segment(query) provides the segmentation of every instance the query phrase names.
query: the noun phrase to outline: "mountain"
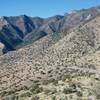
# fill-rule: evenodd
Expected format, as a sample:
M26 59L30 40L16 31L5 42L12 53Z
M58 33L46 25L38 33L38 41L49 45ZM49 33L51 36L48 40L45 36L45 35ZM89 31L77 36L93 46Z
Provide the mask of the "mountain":
M79 24L87 22L87 21L92 19L100 14L100 8L98 5L97 7L93 7L88 9L83 9L78 11L74 11L68 14L68 13L63 16L59 15L58 15L44 19L45 18L35 17L31 17L24 15L12 17L13 16L9 17L4 16L0 18L0 40L5 46L3 50L3 53L7 53L9 51L15 50L19 48L24 45L28 44L29 41L34 42L45 36L49 34L55 33L54 37L56 35L57 36L59 34L55 34L57 33L61 33L61 31L63 36L63 32L64 30L68 31L73 28L79 25Z
M40 29L47 34L48 35L44 36L38 40L31 43L15 51L11 51L4 55L0 55L0 92L1 100L10 100L8 99L17 100L22 100L20 99L27 100L61 100L61 99L68 100L99 100L100 98L100 43L100 22L99 7L95 7L85 10L75 11L70 14L65 14L65 16L63 17L59 17L62 19L57 18L57 25L59 22L61 26L58 32L55 32L56 28L52 29L51 26L49 28L45 27L41 26L39 29ZM46 26L47 22L50 25L52 20L53 25L56 24L55 20L55 17L50 17L52 18L46 19L44 22ZM54 30L52 31L55 33L48 33L51 31L46 31L50 29ZM83 19L79 21L80 15L82 18L82 15L84 15ZM55 43L55 37L57 37L57 41ZM60 36L62 37L58 39L58 34ZM69 23L69 27L67 23L67 21ZM67 20L67 18L69 19L71 20ZM65 34L65 36L61 35ZM44 29L45 28L45 32Z

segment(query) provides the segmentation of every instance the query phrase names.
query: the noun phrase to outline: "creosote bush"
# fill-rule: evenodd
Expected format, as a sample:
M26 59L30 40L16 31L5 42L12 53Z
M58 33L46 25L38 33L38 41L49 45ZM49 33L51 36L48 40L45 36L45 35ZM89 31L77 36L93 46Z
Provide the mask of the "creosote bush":
M33 85L30 90L33 94L41 93L43 90L43 88L41 86L40 88L38 84L33 84Z

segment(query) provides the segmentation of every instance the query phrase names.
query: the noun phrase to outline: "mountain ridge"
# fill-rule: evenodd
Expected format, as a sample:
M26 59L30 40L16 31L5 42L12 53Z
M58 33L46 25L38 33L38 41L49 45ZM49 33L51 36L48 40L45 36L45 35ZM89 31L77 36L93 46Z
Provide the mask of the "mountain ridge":
M25 41L29 41L33 39L35 41L36 41L41 38L49 34L56 33L60 33L67 29L67 31L72 28L73 28L78 25L82 22L87 21L95 17L100 14L100 8L98 5L97 7L93 7L88 9L82 10L80 10L75 13L65 14L64 16L60 15L58 15L44 19L45 18L36 17L32 17L24 15L12 17L6 17L6 16L1 18L0 21L0 41L5 45L5 49L4 47L3 51L5 53L9 51L16 50L19 45ZM16 40L16 45L15 43ZM37 34L37 38L36 36Z

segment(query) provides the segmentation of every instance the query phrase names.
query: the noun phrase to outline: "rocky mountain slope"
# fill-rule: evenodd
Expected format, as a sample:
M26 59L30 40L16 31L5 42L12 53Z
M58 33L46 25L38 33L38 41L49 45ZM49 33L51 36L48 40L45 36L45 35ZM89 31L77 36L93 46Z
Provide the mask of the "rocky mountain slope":
M61 32L66 30L67 31L72 28L76 27L78 25L83 22L84 23L100 14L100 7L98 6L99 7L95 7L88 9L84 9L79 11L75 11L69 14L65 14L64 16L58 15L48 18L44 19L44 18L35 17L31 17L24 15L12 17L7 17L5 16L0 18L0 40L5 46L4 50L3 48L3 53L5 53L9 51L14 50L21 47L20 44L22 44L26 45L29 41L33 42L49 34L56 33L54 34Z
M0 56L0 92L1 100L10 100L8 99L15 100L64 100L99 100L100 98L100 93L99 95L100 87L100 38L100 15L99 15L89 20L84 23L82 23L76 27L71 32L67 33L65 37L60 40L56 43L53 42L52 35L49 34L49 35L37 41L32 44L13 52L10 52L4 55ZM64 32L60 34L65 34L65 30Z

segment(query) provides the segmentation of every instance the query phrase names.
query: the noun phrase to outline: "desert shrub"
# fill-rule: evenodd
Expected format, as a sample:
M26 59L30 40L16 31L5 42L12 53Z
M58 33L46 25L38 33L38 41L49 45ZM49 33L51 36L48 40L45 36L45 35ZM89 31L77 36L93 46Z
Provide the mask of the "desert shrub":
M96 97L98 100L100 100L100 95L99 93Z
M53 83L55 85L59 84L58 83L58 80L54 80Z
M26 86L24 86L23 85L22 90L28 90L30 89Z
M43 89L41 86L40 88L38 84L34 84L31 88L30 91L34 94L40 93L44 90Z
M11 95L6 96L1 99L0 100L18 100L18 97L13 94Z
M49 81L48 79L49 83L51 83L55 82L55 81L54 77L53 79L52 77Z
M56 96L54 96L53 95L52 100L56 100Z
M2 97L6 95L7 93L8 92L4 91L0 93L0 97L1 95Z
M13 90L9 90L11 91L4 91L0 93L0 96L4 97L5 96L12 95L17 91Z
M40 93L44 90L42 89L44 88L40 87L36 89L35 92L36 93Z
M45 89L44 92L46 95L53 94L57 93L57 90L55 89L49 90L51 89Z
M66 79L71 80L72 76L71 78L71 75L65 75L62 77L62 81L65 81Z
M30 91L32 92L38 88L40 86L37 84L33 84L31 87Z
M9 100L15 100L17 97L13 94L9 96Z
M77 93L77 96L81 97L83 95L82 91L77 91L76 95Z
M39 83L39 80L33 80L33 82L34 84Z
M47 81L50 83L54 83L52 84L56 85L58 84L58 80L57 80L53 78L52 77L51 79Z
M28 92L21 94L20 97L31 97L32 94L29 92Z
M39 97L38 96L34 96L34 98L33 96L31 100L39 100Z
M49 95L51 91L52 90L46 89L45 88L44 93L47 95Z
M54 88L51 92L51 94L53 94L57 93L57 90L55 89Z
M48 80L44 80L42 83L44 85L46 85L50 82Z
M7 91L7 95L11 95L15 93L17 91L13 90L9 90L11 91Z
M70 94L76 92L76 89L72 87L67 87L63 89L63 93L66 94Z

